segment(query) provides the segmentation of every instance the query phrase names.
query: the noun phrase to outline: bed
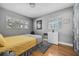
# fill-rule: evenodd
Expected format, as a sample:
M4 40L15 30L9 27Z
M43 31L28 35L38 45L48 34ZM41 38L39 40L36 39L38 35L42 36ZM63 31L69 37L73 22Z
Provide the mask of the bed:
M21 54L29 49L30 49L36 45L37 43L36 38L31 36L23 35L20 35L16 36L4 37L4 38L6 42L4 47L0 47L0 52L11 51L13 51L16 55L17 56Z
M38 35L34 34L35 35L29 34L25 34L28 36L30 36L36 38L37 44L41 43L43 40L42 35Z

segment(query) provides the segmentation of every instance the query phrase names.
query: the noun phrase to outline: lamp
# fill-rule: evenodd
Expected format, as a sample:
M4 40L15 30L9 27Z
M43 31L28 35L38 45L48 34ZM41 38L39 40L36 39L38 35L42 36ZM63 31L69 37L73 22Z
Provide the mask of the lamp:
M29 3L29 6L33 8L37 5L34 3Z

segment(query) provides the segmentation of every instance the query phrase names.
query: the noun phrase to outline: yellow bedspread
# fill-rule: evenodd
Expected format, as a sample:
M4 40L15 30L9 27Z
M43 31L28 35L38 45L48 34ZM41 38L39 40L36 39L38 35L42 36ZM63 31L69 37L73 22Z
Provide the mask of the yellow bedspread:
M36 39L33 37L28 36L24 35L18 35L20 36L15 36L7 37L3 38L6 40L6 43L5 47L0 47L0 52L2 52L8 50L13 50L11 51L15 52L16 55L20 55L21 54L27 50L35 46L36 44Z

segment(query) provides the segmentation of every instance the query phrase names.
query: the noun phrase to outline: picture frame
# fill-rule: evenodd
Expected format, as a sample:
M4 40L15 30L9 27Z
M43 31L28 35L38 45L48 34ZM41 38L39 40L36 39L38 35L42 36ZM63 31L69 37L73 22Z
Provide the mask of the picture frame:
M42 29L42 20L37 20L36 25L37 25L37 29Z
M17 29L15 30L20 29L28 29L28 22L27 21L23 19L15 18L10 16L6 16L6 27L9 29Z

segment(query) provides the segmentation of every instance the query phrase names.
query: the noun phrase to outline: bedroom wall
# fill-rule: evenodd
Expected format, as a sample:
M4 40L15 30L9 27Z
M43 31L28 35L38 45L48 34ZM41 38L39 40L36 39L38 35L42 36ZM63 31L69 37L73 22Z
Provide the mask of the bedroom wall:
M73 7L68 7L70 8L66 8L52 13L38 18L34 20L34 27L33 28L37 35L38 34L42 34L49 31L48 28L48 22L54 18L55 17L60 17L62 21L62 26L59 31L59 42L61 42L71 44L73 43ZM36 21L38 20L42 20L42 30L37 30L36 27ZM68 23L65 23L66 22Z
M32 20L29 18L22 15L18 14L14 12L12 12L1 7L0 8L0 33L4 35L4 36L15 35L19 34L17 35L22 34L29 34L32 30ZM6 28L6 22L7 24L6 20L6 16L10 16L15 18L27 20L25 21L29 22L28 27L28 29L17 29L19 30L10 29Z

